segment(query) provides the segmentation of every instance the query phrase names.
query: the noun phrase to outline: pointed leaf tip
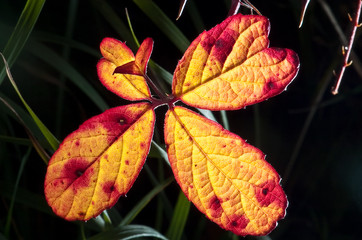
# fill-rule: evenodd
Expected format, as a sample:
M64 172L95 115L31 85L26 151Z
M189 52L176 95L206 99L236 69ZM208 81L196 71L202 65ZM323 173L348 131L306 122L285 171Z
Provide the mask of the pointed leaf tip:
M177 107L167 112L165 123L165 141L167 145L170 163L176 179L182 190L188 198L203 214L223 228L239 235L265 235L275 228L277 221L284 217L287 204L287 198L279 183L280 178L276 171L265 160L265 155L258 149L248 144L238 136L224 129L218 124L182 107Z
M172 87L173 94L190 106L213 110L229 110L238 109L265 100L282 92L295 77L299 69L299 62L298 55L293 50L278 48L268 48L269 44L268 36L270 27L269 20L263 16L245 15L238 14L228 18L210 30L202 33L193 41L176 67Z
M150 47L142 44L135 57L133 53L124 43L112 38L105 38L100 45L101 52L104 58L100 59L97 65L97 72L100 80L105 87L119 96L128 100L145 100L150 99L151 95L148 86L144 77L147 65L152 49L152 42ZM138 52L142 52L142 54L138 54ZM146 59L139 59L141 58L148 58ZM148 43L151 40L147 40Z
M141 76L145 76L147 71L147 65L151 55L153 47L153 40L150 38L146 38L140 46L136 54L135 59L134 61L128 62L120 66L116 67L113 74L117 73L124 74L129 74Z
M152 38L146 38L142 43L139 48L136 54L136 58L135 62L140 69L143 73L145 75L147 71L147 65L151 55L153 48L153 42Z
M150 147L155 119L154 113L149 103L138 103L110 109L101 114L86 121L75 131L64 140L49 162L44 185L46 198L49 204L57 215L68 220L87 220L98 215L104 210L113 206L121 195L125 195L130 189L138 175L144 163Z

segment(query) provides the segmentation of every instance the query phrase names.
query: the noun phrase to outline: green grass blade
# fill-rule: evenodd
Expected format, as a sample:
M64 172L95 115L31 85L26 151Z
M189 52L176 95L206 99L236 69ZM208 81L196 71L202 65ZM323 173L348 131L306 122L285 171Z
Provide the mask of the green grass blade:
M192 20L192 23L197 31L201 33L204 29L205 31L205 26L202 19L200 14L197 8L195 1L190 1L187 3L187 7L186 10Z
M166 15L153 1L149 0L133 0L136 4L151 20L169 39L182 53L186 50L190 43L189 41L179 29Z
M145 206L159 193L173 181L175 179L172 177L167 179L161 183L152 190L145 196L144 196L138 204L126 215L119 225L120 226L122 226L130 224L132 221Z
M176 205L170 225L168 231L166 235L169 239L175 240L179 240L181 239L188 216L191 204L182 191L180 191Z
M167 238L152 228L146 226L140 225L130 225L126 226L119 226L117 227L101 233L87 239L90 240L105 240L103 239L112 240L118 240L120 239L125 240L136 239L140 239L148 237L153 238L167 240Z
M66 37L59 35L49 33L45 32L40 32L36 31L38 32L34 32L34 34L31 39L36 39L36 41L53 43L64 46L68 46L72 49L75 49L86 53L93 57L100 58L102 57L100 51L75 40L74 39L70 39Z
M230 130L229 119L228 121L227 112L225 110L221 110L223 111L220 111L221 116L223 125L225 129Z
M6 238L1 232L0 234L0 240L8 240L8 238Z
M197 109L202 115L211 120L217 122L217 121L212 111L204 109Z
M48 205L43 195L37 194L34 193L25 188L19 187L18 186L15 201L17 203L33 209L40 212L55 216L51 209ZM13 183L11 182L6 182L2 180L0 180L0 196L4 197L8 199L11 199L13 194Z
M61 128L63 121L63 115L65 107L64 105L65 93L65 89L63 88L58 88L57 91L57 101L55 113L55 133L58 137L59 136L61 132ZM78 6L78 0L74 0L69 2L67 18L66 23L66 28L65 37L68 39L72 39L73 35L76 17L76 14ZM71 49L69 45L63 45L62 52L62 57L67 61L69 61L69 57L71 52ZM65 85L67 79L63 73L62 73L60 78L59 81L61 85Z
M20 180L21 177L26 163L28 159L32 148L28 148L28 150L23 157L21 161L21 162L16 180L14 186L14 188L10 204L7 216L5 227L5 232L4 230L5 236L7 236L9 238L10 229L11 225L12 217L13 210L16 196Z
M47 149L51 149L51 147L47 140L46 140L44 136L27 111L9 98L7 96L0 92L0 101L4 104L5 108L1 107L4 106L0 104L0 110L13 118L28 129L40 143L43 148Z
M59 144L58 140L55 137L41 121L26 102L24 98L22 96L13 78L12 77L9 67L6 60L3 55L4 54L0 54L3 59L5 66L6 71L9 79L16 92L27 110L42 133L49 143L53 149L54 150L58 149Z
M30 139L22 138L14 137L2 135L0 135L0 142L5 142L14 144L19 145L31 146L31 141L28 140Z
M132 34L127 26L113 9L107 2L108 1L100 0L93 0L92 2L95 7L102 15L114 29L121 37L123 41L126 41L128 46L132 49L135 50L137 49L137 45L133 40L133 38Z
M153 158L162 157L169 166L170 164L168 158L167 152L160 146L154 141L152 139L152 143L151 148L149 153L149 157L155 157Z
M61 72L72 81L72 83L79 87L93 102L99 109L103 111L109 108L107 104L100 95L90 83L63 58L57 54L49 48L42 44L34 41L32 41L30 46L28 50L33 54L47 63L56 69Z
M162 67L156 63L151 60L149 63L149 65L156 76L162 78L167 83L170 85L172 85L173 75Z
M162 79L170 85L172 85L172 81L173 77L172 74L167 71L156 63L151 59L150 58L149 65L151 71L156 78L156 80L160 78ZM132 26L131 20L129 16L128 12L126 9L127 20L128 24L134 40L138 48L140 46L139 42L135 33ZM158 81L157 82L157 83L162 85L158 86L162 88L162 92L166 92L164 84L161 84L164 82Z
M18 121L22 124L25 129L25 130L29 137L30 141L31 142L41 158L42 158L45 164L47 164L50 158L44 148L34 136L30 129L28 127L20 116L15 110L6 100L1 97L0 96L0 101L14 114Z
M36 23L43 6L46 0L28 0L19 18L14 30L2 52L8 61L10 67L15 62L18 56L22 50L29 36L32 31L34 26ZM0 62L0 70L1 68L0 77L0 86L6 75L6 70Z
M136 36L132 26L131 21L129 16L128 11L129 10L125 9L126 10L126 14L128 25L132 35L133 39L135 42L138 48L139 48L140 44Z
M168 197L165 192L161 191L158 196L162 201L165 214L166 218L170 221L172 217L173 208L170 202ZM147 162L144 166L144 170L145 170L153 186L156 187L160 185L159 181L156 177L153 170L147 165ZM158 177L161 178L162 178L162 174L159 174Z

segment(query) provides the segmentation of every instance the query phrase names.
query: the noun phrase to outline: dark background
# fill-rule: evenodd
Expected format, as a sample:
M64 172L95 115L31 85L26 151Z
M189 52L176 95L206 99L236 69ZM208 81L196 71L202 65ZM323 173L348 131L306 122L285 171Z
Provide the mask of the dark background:
M360 40L361 30L357 32L353 49L357 56L353 65L346 70L339 94L335 96L330 92L336 78L333 74L333 69L338 73L343 62L341 50L342 44L333 24L322 7L320 0L311 1L302 26L298 28L303 1L270 1L252 0L253 5L271 21L270 46L294 49L299 54L301 66L298 76L281 95L242 110L227 112L230 123L230 130L261 149L281 176L283 187L289 199L289 205L285 219L280 221L278 226L269 236L259 239L362 239L361 221L362 205L362 82L361 69L357 63L360 59L362 44ZM70 81L62 79L62 74L30 51L33 41L41 42L61 56L67 43L62 40L66 35L70 1L47 1L29 41L12 69L13 76L27 102L50 130L61 140L88 118L102 112L83 92ZM79 227L77 223L67 222L54 216L43 199L43 181L47 167L33 150L21 178L20 187L36 195L39 199L41 210L18 200L15 205L11 237L27 239L62 239L65 235L71 239L79 237ZM230 3L226 1L189 0L181 19L175 21L180 3L175 0L154 1L170 18L191 42L204 29L209 29L222 21L227 15ZM167 70L172 73L183 52L176 48L169 40L132 1L106 0L122 20L126 23L125 7L127 7L136 35L140 41L151 36L155 42L152 59ZM71 39L91 48L97 53L100 41L105 37L113 37L124 40L102 15L94 1L78 1ZM104 88L97 79L95 66L99 57L71 46L67 61L89 81L111 107L127 103ZM28 147L0 140L0 183L15 182L21 159ZM208 220L192 206L185 232L186 239L232 239L230 235ZM4 47L26 1L0 0L0 50ZM141 171L140 175L126 198L121 198L115 207L123 215L152 188L145 172ZM357 0L340 1L334 0L327 2L344 34L349 39L352 24L348 21L348 12L353 17L356 11ZM1 114L0 135L27 138L24 130L15 120ZM154 227L157 200L153 200L133 222ZM0 226L3 227L10 201L6 194L6 188L0 185ZM0 92L21 105L7 78L0 87ZM174 182L165 192L174 205L180 189ZM190 13L190 4L197 8L202 21L195 24ZM163 113L166 109L157 110L158 133L162 136ZM159 160L150 158L146 163L158 175ZM65 89L60 112L58 98L59 88ZM162 173L166 176L171 176L171 170L164 164ZM203 226L202 236L196 234L198 226ZM168 223L159 230L164 233L167 229ZM247 9L241 7L241 12L248 13ZM215 111L215 116L220 118L220 114ZM5 111L1 104L0 110Z

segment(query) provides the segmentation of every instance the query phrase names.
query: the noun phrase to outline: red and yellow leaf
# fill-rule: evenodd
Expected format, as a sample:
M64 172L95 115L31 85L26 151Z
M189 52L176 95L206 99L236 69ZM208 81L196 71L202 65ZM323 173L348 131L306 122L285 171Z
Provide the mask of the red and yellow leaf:
M151 95L145 79L140 71L145 71L147 65L148 59L145 59L141 62L140 62L142 69L135 65L136 58L132 52L124 43L112 38L105 38L100 45L101 52L104 58L100 59L97 65L97 70L99 78L103 85L109 90L123 98L130 100L141 100L150 99ZM143 47L143 48L148 47L148 49L141 49L142 56L145 57L150 56L152 49L152 44L149 46L149 39ZM126 65L125 69L123 73L119 67L118 71L119 73L114 73L117 67Z
M135 61L133 61L117 67L114 72L115 73L128 74L132 74L141 76L145 76L147 71L147 66L153 47L153 40L150 38L146 38L140 46L136 54Z
M224 129L218 124L182 107L176 107L167 112L165 123L165 139L168 149L168 155L175 178L190 201L210 219L225 229L240 235L264 235L273 230L279 220L284 217L287 204L286 196L279 183L280 178L276 171L265 160L265 155L258 149L248 144L238 136Z
M153 40L150 38L146 38L142 43L139 48L136 54L136 58L135 62L140 69L143 73L144 74L146 74L147 67L149 59L153 49Z
M49 163L45 180L45 193L48 203L57 215L68 220L87 220L98 215L104 210L113 206L121 195L125 195L129 190L140 172L150 148L155 119L154 112L149 103L138 103L110 109L99 115L89 119L65 139L53 156Z
M202 33L195 39L187 50L177 66L174 75L172 88L173 94L187 104L191 106L213 110L227 110L238 109L265 100L282 92L297 74L299 67L299 60L297 54L291 50L279 48L268 48L269 44L268 36L269 32L269 20L263 16L245 15L238 14L228 18L210 30Z

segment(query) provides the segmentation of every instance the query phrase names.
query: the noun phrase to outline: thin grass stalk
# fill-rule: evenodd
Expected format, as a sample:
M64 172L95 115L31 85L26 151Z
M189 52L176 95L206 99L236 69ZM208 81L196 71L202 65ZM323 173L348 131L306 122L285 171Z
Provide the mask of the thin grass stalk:
M17 176L14 186L14 188L11 200L10 205L7 216L5 226L4 234L9 240L10 238L10 229L12 220L12 216L15 202L16 196L17 193L20 180L23 173L24 168L27 161L31 152L32 147L29 147L25 154L22 158Z
M228 118L227 113L225 110L221 110L220 112L223 125L225 129L230 130L230 126Z
M54 136L42 122L33 111L22 96L11 74L10 69L6 60L3 54L1 52L0 54L4 62L7 74L10 81L13 87L20 99L38 127L53 149L55 151L58 147L59 143L57 139Z
M68 15L66 22L66 29L65 38L71 40L73 35L75 23L77 7L78 7L78 0L74 0L69 2L68 12L67 17ZM58 91L56 112L55 135L58 136L60 135L62 122L62 117L64 110L64 97L65 95L64 88L58 88ZM67 61L69 60L70 52L70 46L68 45L64 45L62 51L62 57ZM62 72L60 78L60 83L61 85L65 85L66 79L66 77Z
M153 189L147 194L131 209L118 226L118 227L123 226L130 224L133 220L146 205L159 193L171 183L174 179L175 178L171 177L162 182L157 186Z
M167 16L153 1L147 0L133 0L136 4L151 20L166 36L181 52L184 52L190 44L188 40L175 24L170 20Z
M166 235L169 239L176 240L180 240L183 235L184 228L186 224L188 217L191 204L182 191L180 191L179 194L177 202L174 210L173 215L168 231Z
M28 0L19 18L14 30L2 52L8 61L9 69L13 65L28 39L35 25L42 10L45 0ZM0 70L1 68L0 77L0 86L3 81L7 73L6 67L0 62Z
M290 158L285 169L282 180L285 183L283 184L285 188L290 188L289 191L292 191L291 185L291 181L289 179L295 165L305 139L313 120L316 113L326 91L326 90L330 83L333 77L332 73L332 69L336 66L337 63L336 58L327 70L326 70L324 75L321 79L321 85L312 103L308 114L305 120L302 128L296 143L294 147Z

